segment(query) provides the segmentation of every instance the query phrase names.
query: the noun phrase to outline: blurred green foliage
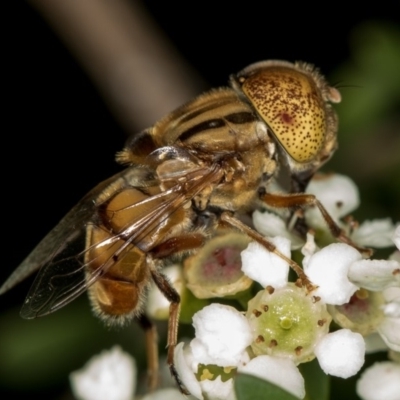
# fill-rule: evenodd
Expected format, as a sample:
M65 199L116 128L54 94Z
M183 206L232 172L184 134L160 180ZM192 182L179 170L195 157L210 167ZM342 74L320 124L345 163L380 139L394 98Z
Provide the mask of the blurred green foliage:
M330 82L336 82L342 94L342 102L336 108L339 115L339 149L326 168L350 176L360 189L362 205L355 215L361 219L391 217L398 221L400 217L400 70L400 27L386 24L369 22L358 27L351 36L352 57L330 77Z

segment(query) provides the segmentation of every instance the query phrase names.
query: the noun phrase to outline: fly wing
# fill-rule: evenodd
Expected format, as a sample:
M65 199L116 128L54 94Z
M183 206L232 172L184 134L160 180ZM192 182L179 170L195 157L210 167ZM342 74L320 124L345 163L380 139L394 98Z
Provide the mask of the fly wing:
M98 196L110 183L116 179L119 174L101 183L86 195L45 237L19 266L13 272L0 288L0 295L6 292L35 272L68 247L72 247L77 238L79 229L85 226L88 221L90 221L96 209L95 201Z
M100 194L110 185L119 179L123 179L126 174L126 170L102 182L89 192L46 236L10 276L0 288L1 295L35 272L40 270L27 296L20 314L25 318L31 318L49 313L53 304L58 303L57 299L60 292L67 292L71 296L69 301L77 297L82 291L76 292L77 284L85 281L84 269L84 254L82 250L85 246L86 228L95 221L98 208L97 200Z
M119 186L120 191L139 185L141 178L136 181L130 175L134 174L138 169L132 168L102 183L92 191L75 207L66 216L44 239L10 277L0 289L1 294L35 271L41 268L27 296L21 311L21 316L28 319L46 315L57 310L70 302L81 294L113 265L115 261L122 258L134 245L153 233L169 216L182 207L204 188L221 176L219 167L214 166L210 168L200 168L194 173L189 174L185 179L175 184L167 190L120 210L114 211L114 215L127 209L143 209L144 203L149 211L145 215L141 212L133 213L134 217L124 226L119 231L115 232L106 239L86 247L86 230L92 225L104 229L100 217L99 211L101 204L97 201L103 190L118 178L126 181ZM90 268L97 261L87 256L95 246L97 255L108 254L97 268ZM147 186L154 185L154 181L146 184Z

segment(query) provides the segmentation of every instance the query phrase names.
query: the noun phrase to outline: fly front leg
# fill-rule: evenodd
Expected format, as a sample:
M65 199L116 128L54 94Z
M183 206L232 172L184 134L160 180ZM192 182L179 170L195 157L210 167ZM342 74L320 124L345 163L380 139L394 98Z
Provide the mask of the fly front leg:
M372 256L372 250L367 248L361 247L352 241L336 223L319 200L314 195L310 194L275 194L263 193L259 195L263 202L268 205L275 208L295 209L302 208L308 208L314 206L318 208L328 227L332 235L340 241L353 247L368 257Z
M152 248L151 253L154 259L161 259L180 253L187 252L201 247L205 244L206 240L204 233L194 232L189 234L173 237Z
M280 252L273 243L272 243L256 231L236 218L229 212L223 212L221 215L221 221L222 221L244 233L254 240L259 243L263 246L269 251L275 254L282 259L287 262L294 271L298 276L302 286L307 287L305 288L310 292L317 288L312 284L303 270L297 263Z

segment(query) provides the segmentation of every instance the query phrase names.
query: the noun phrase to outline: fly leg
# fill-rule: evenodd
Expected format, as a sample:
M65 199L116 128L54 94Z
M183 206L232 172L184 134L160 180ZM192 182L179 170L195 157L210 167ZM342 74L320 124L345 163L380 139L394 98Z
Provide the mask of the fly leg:
M275 254L288 263L298 276L300 280L301 285L307 288L308 292L312 291L316 288L311 282L306 275L303 270L297 263L280 252L273 243L272 243L256 231L236 218L229 212L223 212L220 217L223 222L235 228L244 233L254 240L259 243L263 246L269 251Z
M167 358L167 362L172 375L177 383L182 393L188 395L190 394L181 380L174 364L174 352L177 342L180 307L180 297L178 293L169 281L167 277L160 271L162 264L162 259L174 254L192 250L201 246L205 243L205 238L203 234L194 232L194 233L171 238L153 248L147 257L147 264L154 282L161 292L170 303L169 312L168 338L167 345L168 349Z
M167 362L172 375L177 383L182 393L188 395L190 394L181 380L174 364L174 352L177 342L177 341L180 307L180 297L177 291L173 287L166 276L159 271L155 264L153 259L149 257L148 263L153 280L158 288L170 303L169 311L168 332L168 336L167 345L168 349L167 358Z
M261 193L260 197L263 202L268 205L275 208L288 208L292 209L301 208L308 208L314 206L318 208L328 227L332 235L340 241L353 247L368 257L372 256L372 250L367 248L361 247L356 244L349 238L346 235L340 227L335 222L319 200L313 194L289 194L285 195L277 194Z
M156 326L150 321L146 315L142 314L137 318L140 325L143 329L145 333L146 346L147 362L148 388L152 391L156 389L158 382L159 361L158 356L158 338Z

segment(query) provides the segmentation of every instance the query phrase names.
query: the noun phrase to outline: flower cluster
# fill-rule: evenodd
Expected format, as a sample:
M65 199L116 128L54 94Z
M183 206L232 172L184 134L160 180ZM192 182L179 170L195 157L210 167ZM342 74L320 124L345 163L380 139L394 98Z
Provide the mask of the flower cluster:
M328 375L345 378L358 374L363 365L366 352L386 349L392 361L377 363L364 371L357 385L358 395L364 400L386 399L395 400L400 392L400 225L396 226L389 220L367 221L359 225L351 218L343 219L359 205L357 188L349 178L337 174L315 178L307 190L318 198L336 223L357 246L379 248L396 246L397 250L386 260L365 258L356 248L333 239L320 212L312 209L305 212L306 223L311 228L305 241L287 227L283 219L276 213L255 211L253 215L253 225L280 252L279 256L241 234L230 230L222 230L194 255L186 259L183 264L171 266L163 270L182 297L181 320L193 322L195 337L175 347L175 366L183 383L194 398L211 400L236 399L235 378L242 373L253 375L274 384L300 399L306 396L305 382L298 366L316 358L322 371ZM114 359L120 350L114 349L109 356L109 368L88 366L84 379L79 372L72 375L74 391L78 399L103 398L122 400L133 398L134 389L123 389L121 381L130 382L135 374L133 364L122 357L117 367ZM153 318L167 319L169 304L155 287L150 290L146 313ZM308 284L291 276L288 260L295 260L302 265ZM106 387L97 393L93 387L102 388L99 379L108 386L121 385L113 391L122 395L110 396ZM165 390L153 393L149 399L168 398ZM85 387L96 393L93 397L81 395ZM179 398L177 389L170 389L172 398ZM119 372L113 375L120 368L125 368L130 378Z
M316 358L325 374L346 378L357 374L364 363L365 352L374 333L378 333L386 346L394 352L400 352L400 275L399 250L387 260L363 259L362 253L345 243L335 243L320 213L310 209L305 214L307 224L312 229L305 242L286 227L283 219L274 213L256 211L253 216L254 225L287 258L299 257L295 250L301 249L303 270L314 287L311 291L288 279L289 265L285 260L268 251L258 243L252 242L242 251L243 245L236 247L242 258L239 263L232 249L226 251L229 241L225 241L225 253L221 263L229 272L228 276L221 276L221 267L210 262L217 252L203 251L187 264L185 272L190 271L190 285L196 286L196 275L201 282L201 298L227 297L207 287L218 279L218 286L229 286L228 298L249 299L243 308L225 304L213 303L205 307L194 315L195 338L185 345L181 343L177 346L175 360L177 369L190 392L198 399L235 399L234 382L237 373L247 373L263 378L302 399L305 395L304 381L297 366ZM356 245L380 248L396 245L399 249L400 225L396 229L390 220L368 221L358 226L351 218L345 223L341 219L359 205L357 188L348 177L331 175L311 181L309 191L317 196L335 221ZM249 278L256 283L252 286L242 284ZM392 362L393 375L398 374L397 364ZM216 279L211 276L214 267ZM224 250L218 249L219 257ZM218 242L223 242L222 233ZM254 287L260 287L256 293Z

